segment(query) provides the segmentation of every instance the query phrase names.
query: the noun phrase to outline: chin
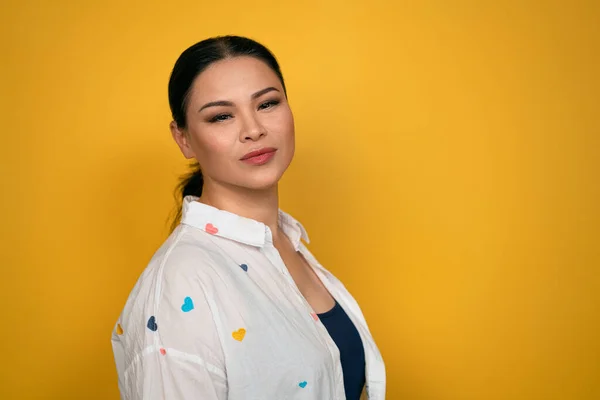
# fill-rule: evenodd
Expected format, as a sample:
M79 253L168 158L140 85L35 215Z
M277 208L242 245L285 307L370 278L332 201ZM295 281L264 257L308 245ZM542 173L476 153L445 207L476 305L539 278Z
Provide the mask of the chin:
M250 181L246 181L244 186L250 189L257 190L265 190L273 187L277 185L281 177L282 176L275 176L271 177L263 177L260 179L254 179Z
M282 176L285 171L278 168L270 168L263 171L257 171L250 176L247 176L243 181L241 185L249 189L258 190L265 190L277 185Z

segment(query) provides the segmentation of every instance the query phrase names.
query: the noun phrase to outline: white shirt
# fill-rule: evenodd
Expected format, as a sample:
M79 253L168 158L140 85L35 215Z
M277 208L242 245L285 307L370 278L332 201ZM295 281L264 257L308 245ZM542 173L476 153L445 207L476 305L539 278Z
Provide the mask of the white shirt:
M133 289L113 330L112 343L118 375L119 388L122 399L211 400L345 400L343 377L338 348L315 313L299 291L272 242L272 232L265 224L197 202L197 197L188 196L184 199L181 223L154 255ZM332 295L344 309L358 330L365 350L366 366L366 394L370 400L385 400L385 369L383 360L357 303L341 282L319 264L300 239L309 242L305 230L299 222L280 210L279 225L295 247L304 257Z

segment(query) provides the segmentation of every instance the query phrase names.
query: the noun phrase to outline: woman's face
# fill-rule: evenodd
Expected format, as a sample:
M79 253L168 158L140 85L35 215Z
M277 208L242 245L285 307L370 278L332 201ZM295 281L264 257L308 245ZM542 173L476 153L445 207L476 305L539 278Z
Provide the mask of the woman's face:
M187 124L185 130L179 129L175 123L171 122L171 131L185 158L194 158L199 162L203 175L206 189L213 185L230 186L249 189L265 189L276 185L293 158L295 146L293 117L279 78L264 62L252 57L235 57L213 63L196 78L192 86L186 112ZM257 151L268 151L256 157L247 158L248 154Z

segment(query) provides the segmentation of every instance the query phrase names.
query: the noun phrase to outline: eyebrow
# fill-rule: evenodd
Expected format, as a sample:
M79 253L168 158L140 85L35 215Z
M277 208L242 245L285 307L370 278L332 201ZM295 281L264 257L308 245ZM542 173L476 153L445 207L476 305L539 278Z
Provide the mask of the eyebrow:
M198 111L199 112L200 112L205 109L210 107L221 106L234 106L234 102L223 100L219 100L221 101L215 101L204 104ZM266 88L261 90L251 95L251 99L255 99L267 93L272 91L276 91L279 92L279 90L274 87L268 87Z

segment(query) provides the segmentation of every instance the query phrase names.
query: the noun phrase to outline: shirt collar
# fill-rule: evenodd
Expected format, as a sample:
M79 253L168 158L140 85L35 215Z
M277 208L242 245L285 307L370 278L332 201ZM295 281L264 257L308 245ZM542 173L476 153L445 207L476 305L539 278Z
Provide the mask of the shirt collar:
M200 229L208 233L242 243L262 248L266 243L272 243L272 234L266 225L258 221L248 218L198 202L198 196L185 196L183 200L181 223ZM279 210L279 226L288 237L297 252L301 239L309 243L307 232L301 224L289 214Z

